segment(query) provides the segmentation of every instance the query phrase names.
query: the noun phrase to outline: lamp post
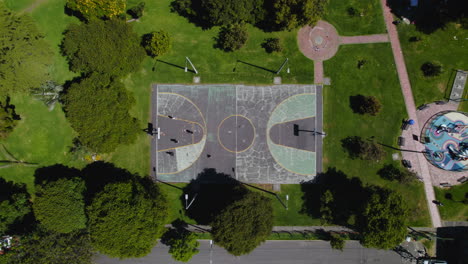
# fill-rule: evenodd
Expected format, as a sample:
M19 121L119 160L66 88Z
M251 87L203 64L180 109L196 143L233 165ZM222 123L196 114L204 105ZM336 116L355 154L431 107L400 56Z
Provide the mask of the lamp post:
M288 210L288 206L289 196L290 195L286 194L286 210Z

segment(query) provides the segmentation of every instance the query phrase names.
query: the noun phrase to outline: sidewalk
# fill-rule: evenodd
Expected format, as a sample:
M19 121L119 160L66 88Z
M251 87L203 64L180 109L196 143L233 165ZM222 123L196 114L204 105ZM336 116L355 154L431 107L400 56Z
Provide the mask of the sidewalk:
M421 131L418 118L416 112L416 108L404 59L398 36L396 25L392 23L394 19L390 9L386 4L387 0L381 0L384 17L393 53L399 79L409 119L413 119L416 123L411 126L410 132L413 135L419 136ZM408 154L409 155L415 156L411 158L418 163L413 165L418 175L422 177L424 184L424 189L426 194L426 198L432 222L433 227L442 227L441 220L438 209L432 201L436 200L431 177L427 163L423 154L413 152ZM424 150L424 146L418 141L414 140L410 140L407 145L408 149L419 151Z

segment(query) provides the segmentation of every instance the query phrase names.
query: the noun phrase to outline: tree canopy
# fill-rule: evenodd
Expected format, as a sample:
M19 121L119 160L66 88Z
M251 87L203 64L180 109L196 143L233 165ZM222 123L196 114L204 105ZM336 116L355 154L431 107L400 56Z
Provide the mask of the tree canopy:
M36 196L33 205L33 209L37 220L48 230L61 233L69 233L76 230L86 228L86 218L84 208L85 207L83 194L85 189L84 181L77 177L69 179L63 178L56 181L39 184L36 185Z
M20 116L16 114L15 110L15 106L10 104L10 99L8 96L5 101L5 102L0 101L0 139L2 139L7 138L12 131L13 131L17 124L20 119Z
M264 0L201 0L201 5L204 11L206 11L205 15L208 22L213 25L228 25L234 23L245 22L254 24L260 21L264 18L265 14L265 9L263 8Z
M271 233L273 226L273 210L270 199L257 192L248 192L240 199L233 202L224 209L214 220L212 224L212 235L215 243L225 248L227 251L236 256L246 254L252 251L264 241Z
M52 63L52 58L53 54L49 46L45 41L43 36L36 27L31 17L24 15L18 15L6 8L3 2L0 2L0 92L0 96L15 92L28 92L30 88L38 87L49 78L48 73L49 67Z
M97 74L93 74L79 82L72 84L63 98L66 115L72 126L78 132L80 142L91 150L96 152L107 153L112 152L120 144L129 144L134 141L139 130L139 124L138 120L130 116L129 111L134 102L134 98L125 88L121 82L117 81L111 81L109 77Z
M21 246L13 251L8 253L7 255L12 254L10 258L16 264L60 264L64 263L71 264L92 264L93 252L90 242L90 239L88 234L81 232L74 232L67 234L54 233L40 229L21 238Z
M174 260L184 262L188 262L194 255L198 254L199 250L198 251L199 243L197 240L197 236L193 233L189 231L184 228L178 228L174 229L170 229L165 233L161 239L162 243L169 246L169 252Z
M364 208L365 208L362 215L363 220L359 228L362 236L362 244L367 247L371 247L383 249L391 249L401 243L407 233L406 220L408 216L408 210L401 195L391 190L373 186L370 189L371 195Z
M29 199L29 195L26 190L26 186L23 184L16 184L10 181L6 181L2 178L0 178L0 234L3 234L8 231L11 225L17 222L22 220L24 216L30 212L31 210Z
M274 22L277 28L283 30L291 30L295 28L303 26L312 24L319 20L324 13L328 0L273 0L273 12Z
M88 20L95 18L105 19L114 18L124 14L126 10L126 0L67 0L66 7L78 13L82 17Z
M171 47L171 38L167 32L163 30L158 31L152 32L143 36L143 43L142 43L148 55L154 58L154 57L162 55L170 51Z
M93 245L96 250L113 257L125 258L136 257L141 257L149 253L157 242L157 239L163 229L167 215L167 209L166 200L156 185L149 180L145 183L135 179L124 182L112 183L105 186L103 190L96 195L87 209L89 220L89 228Z
M243 47L247 41L248 37L248 33L246 28L244 24L236 24L238 23L227 26L221 27L217 40L219 48L223 50L228 52L237 50Z
M86 24L71 24L68 28L64 35L62 46L63 53L67 56L71 70L75 72L89 73L96 72L113 76L124 76L138 69L145 55L144 49L140 45L140 40L137 34L133 32L132 26L124 21L116 20L108 20L104 21L98 20L93 20Z

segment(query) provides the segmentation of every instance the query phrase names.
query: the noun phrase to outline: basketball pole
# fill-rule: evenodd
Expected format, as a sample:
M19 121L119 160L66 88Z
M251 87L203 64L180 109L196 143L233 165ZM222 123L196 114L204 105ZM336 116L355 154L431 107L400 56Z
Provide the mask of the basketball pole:
M289 60L287 57L276 73L278 75L282 70L287 63L288 65L287 72L288 74L290 73L289 62L288 64Z
M186 59L185 72L189 71L188 70L188 63L189 63L197 75L198 73L198 71L197 70L191 61L188 57L185 57Z

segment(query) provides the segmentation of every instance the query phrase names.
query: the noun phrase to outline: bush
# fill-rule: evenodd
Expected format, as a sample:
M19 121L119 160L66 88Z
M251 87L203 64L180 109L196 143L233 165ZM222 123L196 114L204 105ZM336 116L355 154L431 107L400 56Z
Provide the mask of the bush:
M342 251L343 251L345 245L345 241L344 239L341 235L337 234L332 234L330 238L330 244L332 248L332 249L336 249Z
M91 203L87 208L89 220L89 229L93 246L97 250L112 257L127 258L144 256L151 252L163 230L168 215L167 208L167 201L160 191L157 185L153 183L150 179L139 179L135 178L127 181L107 184L102 191L96 194Z
M20 116L16 114L15 110L15 106L10 104L10 100L8 96L4 104L1 100L0 103L0 139L4 139L7 138L14 129L20 119Z
M21 222L25 215L31 211L30 203L29 201L30 197L28 193L24 184L17 184L9 181L5 181L4 179L0 177L0 234L4 234L9 231L10 226L15 223Z
M220 214L216 216L212 224L211 223L213 240L219 245L223 247L230 253L236 256L246 254L252 251L270 235L273 227L273 210L270 199L257 192L247 192L241 199L234 202L225 208Z
M439 75L442 73L442 69L441 65L431 62L427 62L423 64L422 63L421 70L423 73L424 77L434 77Z
M66 7L76 12L83 18L87 20L90 20L94 18L99 18L108 19L118 17L125 13L126 5L126 0L95 0L91 1L87 0L67 0Z
M145 6L145 2L141 2L137 5L128 10L127 13L133 17L135 19L141 18L143 15L144 10Z
M357 136L349 137L342 140L342 147L347 151L349 155L352 159L359 158L365 160L371 160L378 161L383 159L385 153L382 149L380 145L372 141L364 141L361 137Z
M62 52L67 56L71 71L88 74L96 72L112 76L124 76L138 69L145 55L144 50L140 45L140 39L137 34L133 32L132 26L128 23L118 20L109 20L105 21L97 20L93 20L86 24L71 24L65 33L62 45Z
M360 15L359 9L358 11L356 8L352 7L348 7L347 10L348 15L352 17L355 17Z
M79 141L85 146L91 150L96 152L107 153L114 151L117 146L121 144L129 144L133 142L140 130L138 120L129 115L130 109L134 103L134 99L124 86L120 81L111 81L109 76L94 74L78 82L72 83L63 98L66 116L74 130L78 132Z
M148 55L154 58L155 57L162 55L170 51L171 47L171 39L169 35L166 31L162 30L158 31L143 35L143 39L142 43Z
M283 49L279 38L268 38L262 43L262 47L264 48L267 53L277 52L281 52Z
M171 229L166 232L161 239L162 243L170 247L169 252L174 260L184 262L188 262L194 255L198 254L199 250L197 248L199 247L199 243L197 240L197 236L193 233L189 231L184 228L178 228L176 229Z
M368 96L360 95L361 94L354 96L350 96L349 101L350 99L350 106L354 113L361 114L361 115L366 114L368 114L374 116L379 112L381 108L381 104L376 97L372 96Z
M277 29L285 30L292 30L292 29L306 25L310 25L313 24L321 18L325 12L325 8L329 0L274 0L272 9L274 13L269 16L272 16Z
M391 181L395 180L401 183L408 183L414 181L417 177L415 173L408 170L403 170L397 167L392 164L388 164L378 171L379 176L383 178Z
M77 177L70 179L63 178L52 182L43 183L36 185L36 197L33 205L33 209L37 220L47 229L54 232L63 233L69 233L77 230L86 228L86 218L84 210L85 205L83 196L85 188L84 181Z
M371 195L364 207L361 224L359 230L362 236L361 241L364 246L368 247L372 247L380 249L391 249L401 243L407 233L407 228L406 221L409 212L403 199L399 194L391 190L374 186L369 189Z
M234 51L239 49L244 46L248 38L248 33L246 28L244 24L233 24L233 25L221 27L218 37L217 42L219 48L227 52Z
M27 15L18 15L5 7L4 1L0 1L0 84L0 96L3 97L11 93L28 93L31 88L38 87L49 78L49 72L53 62L54 54L50 48L49 44L44 40L44 36L38 29L32 18Z

